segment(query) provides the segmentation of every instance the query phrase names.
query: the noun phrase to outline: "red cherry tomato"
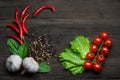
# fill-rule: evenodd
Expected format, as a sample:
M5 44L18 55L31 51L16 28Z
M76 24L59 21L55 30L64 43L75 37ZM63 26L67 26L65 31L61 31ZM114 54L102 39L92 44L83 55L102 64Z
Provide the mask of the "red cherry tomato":
M108 55L110 51L108 47L107 46L103 46L100 51L100 53L104 55L105 56L107 56Z
M86 59L88 60L92 60L96 57L95 56L92 52L88 52L86 56Z
M90 51L94 53L96 53L98 49L98 46L94 44L93 43L90 47Z
M112 46L112 40L108 39L106 39L104 43L104 45L109 47L110 49Z
M103 63L104 63L106 59L105 59L104 55L101 54L97 56L96 59L98 62Z
M93 69L95 72L101 72L102 71L102 67L101 64L95 63L94 62Z
M86 70L91 70L93 66L92 67L92 62L84 62L84 65L83 65Z
M101 32L100 35L100 37L104 40L108 39L108 33L106 32Z
M94 38L93 41L94 44L99 45L102 43L102 38L98 36Z

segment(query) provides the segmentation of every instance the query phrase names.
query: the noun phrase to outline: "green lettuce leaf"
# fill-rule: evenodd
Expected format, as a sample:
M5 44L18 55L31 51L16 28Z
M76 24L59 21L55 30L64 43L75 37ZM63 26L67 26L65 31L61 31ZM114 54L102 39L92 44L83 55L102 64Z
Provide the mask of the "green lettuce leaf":
M65 51L61 53L60 52L59 59L61 62L61 63L65 69L69 70L72 74L77 75L75 74L82 73L84 71L83 66L85 60L82 59L79 54L74 53L70 48L66 48L68 49L65 49Z
M75 75L79 73L82 73L84 71L84 67L82 66L77 66L70 69L70 71L71 71L73 75Z
M70 48L66 48L68 49L64 49L66 50L59 55L60 61L66 61L72 63L76 65L83 65L84 61L85 60L82 60L79 54L75 54Z
M90 40L89 42L88 38L86 38L83 36L76 36L73 41L70 42L71 48L74 52L79 53L84 60L86 56L86 55L90 50Z
M82 73L84 70L83 63L84 65L86 55L89 51L90 46L90 42L89 42L88 38L86 38L83 36L76 36L70 43L70 48L66 48L63 53L62 51L59 56L59 59L63 67L69 71L74 75L79 74L77 73Z

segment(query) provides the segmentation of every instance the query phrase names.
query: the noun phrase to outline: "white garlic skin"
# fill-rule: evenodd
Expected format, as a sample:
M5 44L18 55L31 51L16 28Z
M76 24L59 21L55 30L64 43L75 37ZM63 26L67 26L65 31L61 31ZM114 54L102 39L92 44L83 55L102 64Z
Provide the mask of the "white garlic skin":
M22 64L22 60L20 56L16 55L11 55L11 56L7 58L6 63L6 68L11 72L15 72L20 70Z
M32 73L34 73L38 72L39 68L39 66L38 62L37 62L31 57L26 57L23 61L23 66L26 71Z

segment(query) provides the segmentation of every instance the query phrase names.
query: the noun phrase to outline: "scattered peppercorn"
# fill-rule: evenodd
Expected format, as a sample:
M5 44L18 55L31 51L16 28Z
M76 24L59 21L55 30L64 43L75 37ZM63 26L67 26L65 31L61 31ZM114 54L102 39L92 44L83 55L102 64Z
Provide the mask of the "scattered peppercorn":
M36 38L34 34L29 35L32 37L30 38L34 38L34 42L33 40L28 47L28 56L34 57L33 58L37 61L46 61L55 56L51 51L51 47L52 47L48 40L46 39L48 38L41 36L37 37Z

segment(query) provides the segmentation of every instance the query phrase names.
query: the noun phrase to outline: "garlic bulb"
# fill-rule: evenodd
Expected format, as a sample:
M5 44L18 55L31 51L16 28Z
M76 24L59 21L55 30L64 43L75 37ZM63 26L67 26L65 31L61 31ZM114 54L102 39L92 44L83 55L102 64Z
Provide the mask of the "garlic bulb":
M22 62L22 60L20 56L16 55L11 55L11 56L7 58L6 62L6 66L9 71L11 72L15 72L19 70L21 66Z
M39 66L38 62L37 62L31 57L26 57L23 61L23 66L26 71L32 73L38 72Z

